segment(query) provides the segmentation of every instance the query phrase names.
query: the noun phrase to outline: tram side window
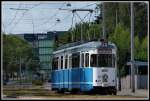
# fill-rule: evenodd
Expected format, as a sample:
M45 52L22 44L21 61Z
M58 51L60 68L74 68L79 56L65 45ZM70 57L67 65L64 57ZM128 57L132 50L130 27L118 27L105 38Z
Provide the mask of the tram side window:
M85 67L89 67L89 53L86 53L85 56Z
M112 54L112 67L115 67L115 64L116 58L114 54Z
M81 62L81 66L84 67L84 54L82 52L81 57L82 61Z
M57 70L58 68L58 56L57 58L53 58L53 64L52 68L53 70Z
M63 56L61 56L61 69L63 69Z
M91 56L91 60L90 61L91 67L97 67L97 55L96 54L92 54Z
M54 59L53 57L52 64L52 70L54 70L55 64Z
M69 56L69 68L73 67L72 66L72 56Z
M65 70L67 67L68 59L68 55L66 55L65 60Z
M79 67L80 55L79 53L73 53L72 56L72 68L76 68Z

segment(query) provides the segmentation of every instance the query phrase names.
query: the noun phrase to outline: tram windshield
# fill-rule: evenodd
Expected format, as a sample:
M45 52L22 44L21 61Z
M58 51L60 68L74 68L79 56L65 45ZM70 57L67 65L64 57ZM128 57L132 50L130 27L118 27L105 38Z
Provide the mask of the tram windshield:
M113 54L92 54L91 57L90 61L91 67L115 67L115 55Z

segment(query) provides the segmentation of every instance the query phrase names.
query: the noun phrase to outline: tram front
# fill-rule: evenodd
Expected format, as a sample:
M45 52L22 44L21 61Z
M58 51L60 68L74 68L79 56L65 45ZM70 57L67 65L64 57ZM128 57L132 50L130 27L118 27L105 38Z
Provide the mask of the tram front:
M113 45L108 45L105 47L100 47L94 52L97 54L91 54L90 64L93 69L93 86L94 90L98 91L99 92L107 92L107 93L116 95L116 94L117 74L116 76L117 70L116 72L117 68L116 49Z

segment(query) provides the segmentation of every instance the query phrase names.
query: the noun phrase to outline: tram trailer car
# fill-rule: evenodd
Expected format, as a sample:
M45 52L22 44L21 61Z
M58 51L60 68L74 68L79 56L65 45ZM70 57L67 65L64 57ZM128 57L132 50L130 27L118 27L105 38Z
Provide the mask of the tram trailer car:
M60 92L69 91L74 92L78 91L89 92L105 92L109 94L113 94L116 95L117 91L116 89L117 85L117 79L116 81L117 75L117 49L115 45L115 44L108 42L95 41L91 41L91 42L84 43L76 45L68 46L67 45L53 52L53 62L51 78L52 82L52 90L56 90Z

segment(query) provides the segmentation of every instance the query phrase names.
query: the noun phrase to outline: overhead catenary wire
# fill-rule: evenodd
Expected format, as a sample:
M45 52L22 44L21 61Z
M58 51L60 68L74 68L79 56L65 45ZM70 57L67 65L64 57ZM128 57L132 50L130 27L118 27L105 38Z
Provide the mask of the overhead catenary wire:
M96 37L95 33L96 35L95 29L95 27L93 30L93 35L94 33L93 39L97 38ZM90 24L94 27L95 25L93 21L92 23ZM94 22L94 17L92 19Z
M102 17L103 15L102 19L103 18L102 22L103 28L103 39L107 38L106 37L105 33L106 35L105 28L105 3L103 1L102 6Z
M6 34L5 30L5 26L3 22L2 24L3 28L3 32Z
M15 20L17 16L18 12L18 10L16 10L16 12L13 18L8 24L7 26L9 27L9 26L13 25L12 24ZM21 6L21 2L18 7L19 10ZM6 28L7 28L7 27L6 27Z
M51 16L48 20L45 21L41 24L37 26L35 26L36 28L46 24L50 22L54 17L58 15L59 11L59 9L61 9L66 3L66 2L62 4L58 9L55 14Z
M61 3L59 2L55 2L49 1L51 2L40 1L42 2L37 2L43 4L52 4L52 5L56 4L56 5ZM33 2L27 3L22 2L24 6L25 5L36 5L37 3L32 3ZM1 5L18 5L18 3L4 3ZM62 2L64 2L63 0Z
M18 21L18 23L17 21L12 29L11 27L10 33L12 31L14 27L18 24L27 12L37 6L43 4L42 3L36 4L32 7L28 9L27 8L25 12L23 12L23 14ZM63 3L60 8L63 7L65 3ZM53 16L52 17L55 17L58 13L57 11L56 14ZM51 20L52 18L49 19ZM17 10L17 9L16 8L16 10ZM47 22L47 21L46 20L46 22ZM41 25L41 24L40 23L40 25Z
M90 19L92 15L92 13L90 13L89 22L88 26L89 24L88 32L88 40L90 40L90 31L89 33L90 27Z
M31 15L31 19L33 27L33 35L34 33L34 23L32 14L29 15Z
M20 24L18 23L24 18L21 18L24 17L25 14L31 9L32 9L32 7L30 8L25 11L24 11L22 15L22 17L21 17L15 22L14 21L14 26L11 27L14 27L10 30L12 30L18 25L16 24ZM81 7L84 8L89 7L97 3L92 3L94 4L85 5L87 6ZM57 14L56 13L52 16L50 17L55 18ZM42 24L45 25L45 24L50 22L51 18L50 21L48 18L49 22L47 21L43 21L45 22L47 22ZM58 24L57 21L52 27ZM48 4L46 3L40 3L40 5L43 4ZM38 5L39 4L34 4L34 6L33 7ZM35 29L37 26L34 26ZM61 4L64 5L66 3ZM38 24L37 24L38 26L40 25ZM41 23L40 26L42 25ZM58 4L60 4L59 2ZM32 3L31 5L33 5ZM23 3L23 5L24 5L24 4ZM59 10L58 9L58 11L59 11ZM57 11L57 13L58 13L58 12ZM88 15L88 14L87 13L87 15ZM86 16L85 17L86 19ZM62 20L61 21L62 23Z
M22 19L28 11L29 11L35 7L40 5L42 3L38 3L40 4L37 4L28 9L29 10L24 11L22 15L19 20L18 20L10 31L10 32L13 31L13 30Z
M16 18L18 13L18 10L16 10L16 12L13 18L10 22L10 24L9 22L7 26L10 26ZM18 7L19 10L21 6L21 2Z
M83 30L84 26L82 25L84 21L84 20L90 12L91 13L94 11L91 11L87 14L86 14L84 18L83 19L79 16L77 12L76 13L76 14L80 19L82 23L81 24L81 36L80 37L82 42L83 40Z
M50 29L58 24L58 22L55 22L54 24L45 30L43 31L49 31L49 29ZM69 14L63 18L59 23L60 23L66 19L71 15Z
M84 21L84 20L88 15L89 14L91 13L87 13L82 20L82 18L81 18L77 12L76 13L76 14L80 19L83 23Z
M81 9L94 5L98 3L93 3L88 5L87 5L81 8L79 9Z
M75 12L73 12L72 22L71 27L71 31L72 33L71 34L72 38L71 36L72 42L74 41L73 32L73 21L74 17L75 13L74 15Z

